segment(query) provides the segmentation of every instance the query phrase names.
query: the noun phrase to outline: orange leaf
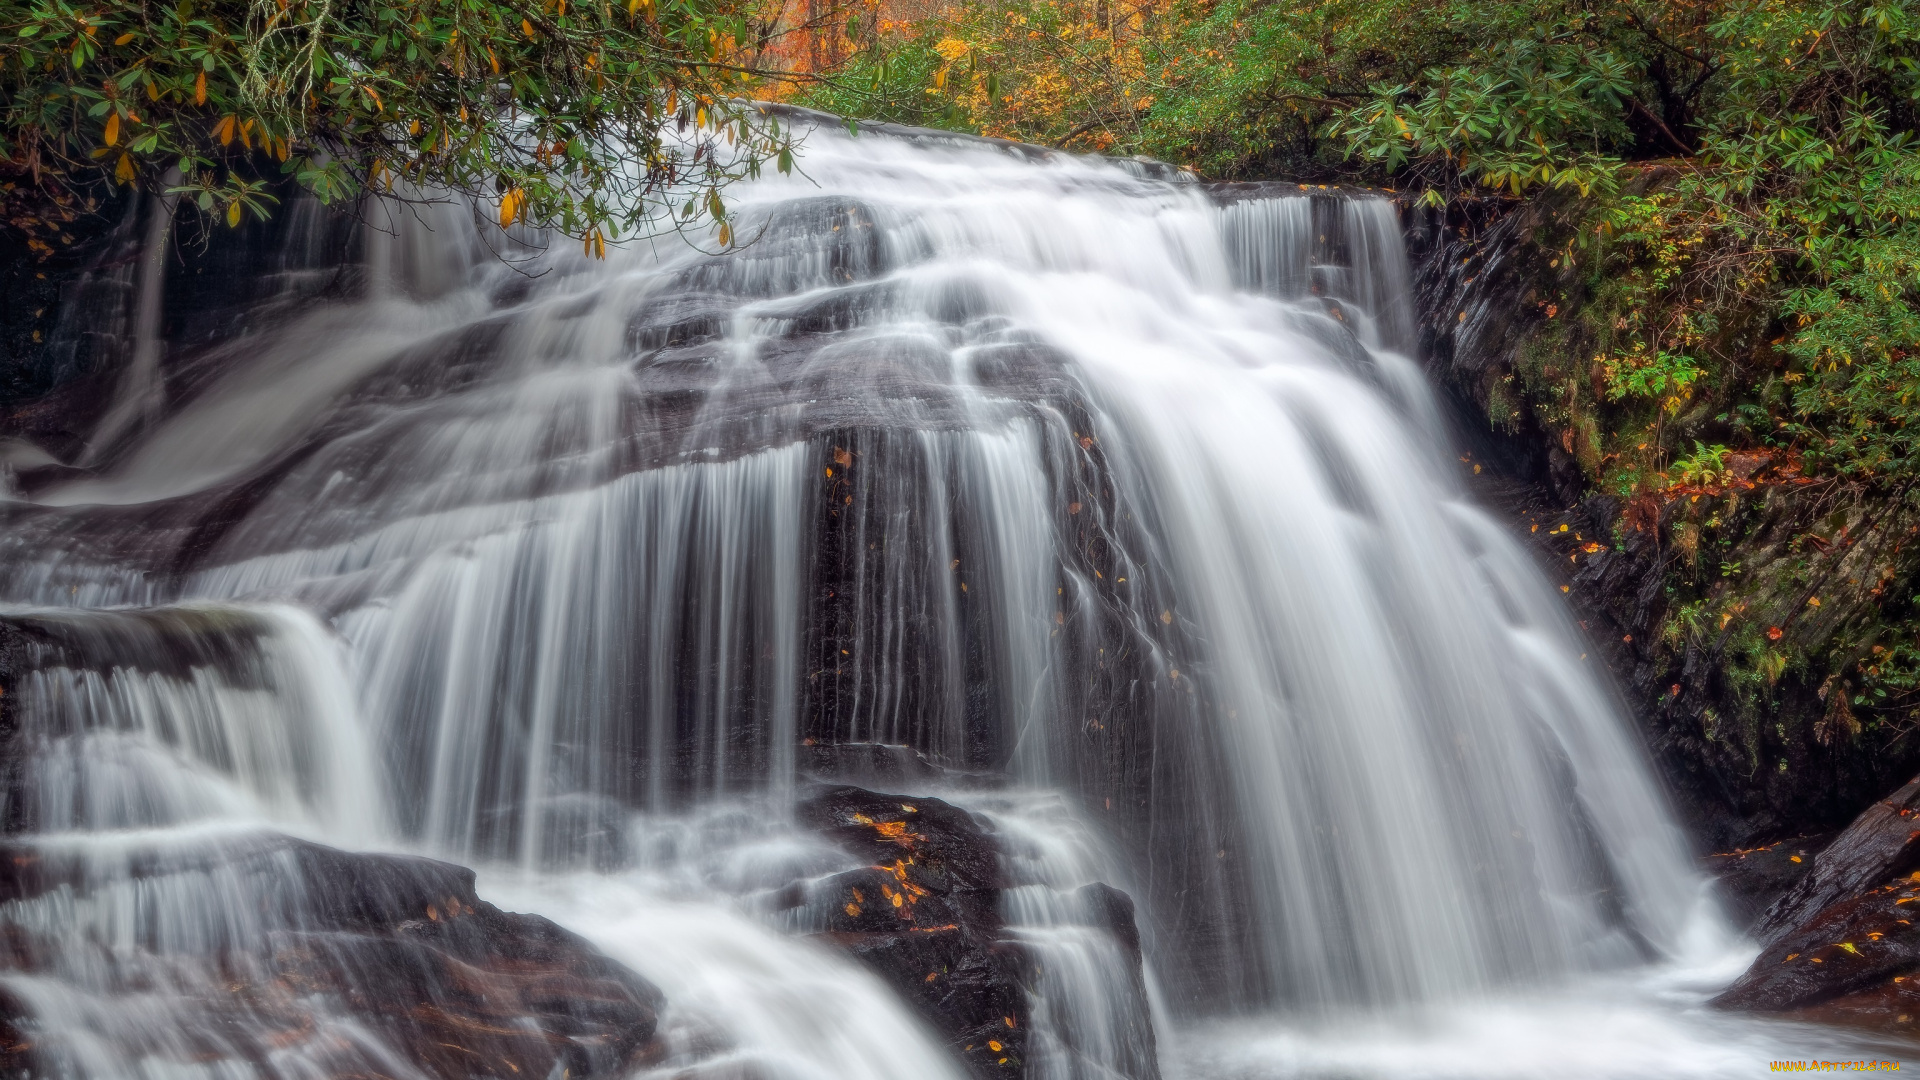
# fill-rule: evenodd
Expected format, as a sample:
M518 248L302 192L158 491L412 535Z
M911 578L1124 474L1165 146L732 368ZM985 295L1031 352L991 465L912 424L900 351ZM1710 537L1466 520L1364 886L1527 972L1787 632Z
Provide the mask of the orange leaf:
M194 101L197 106L205 103L207 95L207 85L206 74L203 70L197 74L195 82Z
M117 143L119 128L119 116L117 112L109 112L105 125L104 140L107 146L112 146Z

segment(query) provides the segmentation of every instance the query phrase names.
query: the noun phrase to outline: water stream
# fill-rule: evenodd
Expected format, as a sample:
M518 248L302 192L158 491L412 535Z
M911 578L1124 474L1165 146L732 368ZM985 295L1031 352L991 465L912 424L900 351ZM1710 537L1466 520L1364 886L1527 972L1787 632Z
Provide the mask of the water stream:
M666 1075L926 1078L961 1073L879 979L773 920L770 892L850 863L788 820L804 745L906 743L967 782L927 784L996 823L1015 869L1007 923L1045 959L1034 1005L1033 1077L1130 1077L1167 1076L1748 1076L1767 1061L1858 1047L1832 1034L1707 1014L1699 1003L1749 955L1713 911L1635 738L1529 555L1462 492L1418 366L1397 212L1382 199L1267 191L1224 204L1168 170L931 137L851 136L830 125L809 134L799 172L732 191L738 251L675 235L586 259L565 243L510 264L490 254L538 237L504 237L457 203L401 214L344 242L317 215L289 232L282 288L218 344L197 350L155 414L151 283L142 283L138 416L115 411L99 468L24 487L0 512L0 602L37 635L39 667L22 681L4 797L10 843L86 864L85 886L0 909L49 961L37 974L0 973L62 1076L297 1076L389 1062L370 1034L343 1029L261 1052L241 1033L198 1030L191 1001L217 978L208 951L273 931L250 898L278 888L297 922L299 877L261 855L244 882L205 863L272 830L354 850L415 851L479 867L483 897L555 918L663 987ZM1145 973L1085 909L1097 881L1134 897Z

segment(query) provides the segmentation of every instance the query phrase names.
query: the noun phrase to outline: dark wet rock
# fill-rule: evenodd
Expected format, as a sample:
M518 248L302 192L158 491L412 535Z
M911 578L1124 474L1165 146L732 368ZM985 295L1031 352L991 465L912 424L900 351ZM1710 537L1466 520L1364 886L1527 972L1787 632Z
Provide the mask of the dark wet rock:
M1897 976L1871 988L1833 998L1816 1005L1794 1010L1786 1014L1789 1018L1815 1023L1840 1024L1895 1032L1910 1035L1920 1031L1920 978Z
M1002 917L1006 889L1047 887L1037 882L1010 878L1000 840L986 819L939 799L881 793L845 785L820 786L799 804L799 820L871 864L810 883L790 900L822 941L842 949L880 976L935 1029L975 1077L1026 1076L1033 1064L1032 996L1041 983L1043 962L1060 945L1031 937L1032 930L1009 928ZM1097 1062L1102 1075L1155 1080L1158 1074L1134 902L1127 894L1104 883L1092 883L1058 896L1056 904L1066 921L1058 927L1081 942L1088 931L1111 936L1123 958L1107 1000L1140 1020L1136 1053L1123 1059L1083 1054L1071 1025L1051 1029L1050 1055L1072 1073Z
M1135 904L1128 894L1105 883L1097 882L1081 887L1077 892L1082 907L1092 915L1094 923L1112 934L1131 954L1138 963L1142 956L1141 941L1135 915Z
M662 995L640 977L543 917L502 911L476 896L472 870L424 858L351 853L279 836L266 835L135 854L107 871L79 856L17 842L0 851L0 899L19 902L58 893L80 903L133 882L148 890L191 888L196 880L220 883L201 896L234 924L251 924L259 931L229 936L212 955L181 955L164 940L139 940L136 954L116 962L172 972L176 1008L196 1019L171 1045L153 1045L150 1025L95 1032L129 1060L185 1054L199 1059L260 1060L297 1044L326 1075L360 1075L402 1063L429 1077L615 1077L650 1059ZM55 1075L61 1047L34 1045L60 1026L9 999L0 1033L0 1062ZM70 940L38 937L30 923L14 922L0 948L0 970L21 974L57 971ZM371 1033L400 1063L340 1039L315 1036L344 1025Z
M851 786L828 786L800 803L799 820L876 865L888 865L905 860L914 866L917 873L935 882L943 895L952 890L973 891L996 890L1004 886L996 841L983 820L965 810L938 799L883 794Z
M1871 889L1827 907L1768 946L1745 974L1712 1002L1716 1007L1763 1012L1784 1012L1832 1002L1840 997L1905 985L1920 968L1920 928L1913 925L1914 909L1920 902L1920 880L1903 880Z
M1003 882L996 839L981 819L939 799L880 794L847 785L821 788L799 804L800 819L873 865L811 883L806 906L825 917L820 939L843 949L881 976L938 1032L976 1077L1021 1076L1027 1051L1029 958L1020 944L1007 938L999 907Z
M1752 848L1741 848L1708 856L1704 861L1708 873L1713 877L1717 892L1729 914L1742 927L1752 927L1761 915L1814 869L1816 856L1832 842L1836 833L1822 833L1798 837Z
M1920 915L1920 779L1867 809L1812 860L1813 866L1765 911L1753 928L1767 947L1745 974L1712 1002L1722 1008L1775 1013L1805 1013L1812 1018L1899 1027L1912 1023L1914 992L1910 984L1920 977Z
M923 783L941 776L944 772L914 748L903 745L867 742L806 745L801 750L802 769L814 778L826 782L883 786Z
M1775 942L1822 913L1828 907L1920 867L1920 778L1916 778L1882 801L1870 806L1814 859L1813 869L1775 902L1754 925L1752 932L1764 942Z

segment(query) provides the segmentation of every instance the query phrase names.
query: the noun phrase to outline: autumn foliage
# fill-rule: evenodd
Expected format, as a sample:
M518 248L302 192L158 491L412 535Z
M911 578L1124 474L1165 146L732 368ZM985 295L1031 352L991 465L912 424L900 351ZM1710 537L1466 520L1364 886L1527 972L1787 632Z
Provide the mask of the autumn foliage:
M663 209L725 213L711 191L773 159L786 164L782 132L741 100L762 75L746 61L762 36L759 6L727 0L558 0L512 5L476 0L187 0L165 5L113 0L0 0L0 159L36 186L111 184L172 193L229 225L271 213L276 180L284 175L328 203L355 199L364 192L453 191L495 204L502 225L523 222L561 230L599 251L607 238L642 227Z

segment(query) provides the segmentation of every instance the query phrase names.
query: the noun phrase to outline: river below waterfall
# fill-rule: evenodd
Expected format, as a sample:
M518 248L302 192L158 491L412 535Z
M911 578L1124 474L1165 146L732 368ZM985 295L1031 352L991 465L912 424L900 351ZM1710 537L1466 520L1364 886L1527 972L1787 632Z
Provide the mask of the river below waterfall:
M794 892L862 863L796 822L793 805L833 747L907 746L929 765L899 792L969 810L1000 842L1005 933L1031 960L1027 1076L1052 1078L1752 1077L1774 1059L1899 1057L1861 1035L1714 1013L1703 1004L1753 957L1712 904L1636 737L1530 555L1463 492L1439 413L1418 369L1398 209L1385 199L1287 185L1215 191L1161 165L1082 158L958 137L824 125L807 133L796 173L731 189L733 251L702 227L589 258L446 201L348 219L300 205L224 301L168 314L167 257L124 261L117 302L69 320L75 335L121 319L143 367L72 467L23 469L0 513L0 602L31 663L14 675L4 821L16 866L78 866L57 888L0 895L0 924L18 945L0 980L41 1075L99 1078L414 1075L350 1009L353 990L292 989L316 1020L290 1027L264 1005L207 1007L253 976L242 968L312 922L310 889L261 837L284 835L352 851L411 852L478 868L480 897L555 920L655 984L665 998L650 1076L962 1078L965 1069L882 978L817 937L825 924ZM1087 908L1097 886L1132 896L1145 969ZM130 221L127 235L165 246L169 232Z

